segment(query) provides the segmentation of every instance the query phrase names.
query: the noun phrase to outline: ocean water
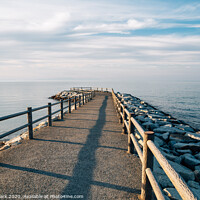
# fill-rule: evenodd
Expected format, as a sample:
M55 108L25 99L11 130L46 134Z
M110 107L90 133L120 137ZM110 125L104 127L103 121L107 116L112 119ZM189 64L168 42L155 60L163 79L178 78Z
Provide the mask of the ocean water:
M174 117L184 121L196 129L200 129L200 82L164 82L160 81L150 82L135 81L123 82L85 82L87 81L79 82L65 81L67 82L0 82L0 117L18 112L25 111L29 107L33 107L33 108L45 105L49 102L55 102L47 98L61 91L70 89L70 87L88 86L113 88L116 92L129 93L140 98L161 110L172 115ZM22 116L16 118L0 122L0 134L27 123L27 116ZM47 109L33 113L33 118L35 119L47 114ZM23 130L3 139L9 139L27 130ZM54 110L59 108L55 107Z

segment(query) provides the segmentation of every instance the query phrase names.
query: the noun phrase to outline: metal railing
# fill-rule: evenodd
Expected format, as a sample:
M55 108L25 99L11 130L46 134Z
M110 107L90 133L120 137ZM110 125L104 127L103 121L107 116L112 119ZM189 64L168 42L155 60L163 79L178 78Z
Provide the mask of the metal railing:
M142 175L141 198L143 200L148 200L152 199L152 191L153 191L157 199L161 200L165 200L165 197L158 182L157 182L153 172L153 159L156 158L156 159L172 183L183 200L195 200L197 199L189 188L186 183L182 178L172 167L167 160L162 154L159 149L155 146L154 141L154 132L150 131L145 131L135 119L134 117L134 113L129 112L124 104L120 100L116 95L112 89L112 95L116 111L119 118L119 122L122 123L122 134L128 134L128 153L132 153L136 150L140 159L142 163ZM139 143L137 139L143 139L143 141Z
M23 125L9 131L0 135L0 139L12 134L25 128L28 128L28 139L33 139L33 125L38 122L47 118L48 124L48 126L52 126L52 116L60 112L60 119L63 120L64 116L64 110L68 108L68 113L71 113L72 109L72 106L74 106L75 111L79 105L79 108L82 104L83 105L88 102L94 97L95 93L91 91L92 92L84 93L83 93L80 95L75 96L66 100L60 100L59 102L53 103L48 103L48 105L43 106L35 108L29 107L28 107L26 111L20 112L13 114L1 117L0 118L0 122L3 121L13 118L15 118L23 115L27 115L27 123ZM35 120L33 120L33 112L34 112L38 111L46 109L47 109L48 114L39 118ZM60 104L60 109L56 110L57 111L52 112L52 107ZM64 107L64 103L68 103L68 105Z
M69 89L72 91L87 91L102 92L112 92L112 88L108 88L94 87L74 87Z

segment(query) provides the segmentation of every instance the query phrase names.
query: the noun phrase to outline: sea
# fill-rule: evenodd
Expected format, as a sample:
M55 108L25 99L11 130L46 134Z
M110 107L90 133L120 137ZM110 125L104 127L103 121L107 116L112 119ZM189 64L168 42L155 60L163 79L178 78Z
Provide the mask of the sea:
M180 82L149 81L151 82L138 81L134 81L120 82L90 81L51 81L29 82L0 82L0 117L12 114L19 112L26 111L28 107L36 108L48 104L48 102L54 102L56 101L48 98L64 90L68 90L72 87L94 87L113 88L115 92L128 93L141 99L148 103L180 120L184 121L194 128L198 130L200 129L200 82ZM22 116L0 122L0 135L4 133L27 123L27 115ZM33 120L47 114L47 108L44 110L33 113ZM28 130L24 129L2 139L0 140L8 140ZM59 109L56 106L54 110ZM37 126L40 122L34 125Z

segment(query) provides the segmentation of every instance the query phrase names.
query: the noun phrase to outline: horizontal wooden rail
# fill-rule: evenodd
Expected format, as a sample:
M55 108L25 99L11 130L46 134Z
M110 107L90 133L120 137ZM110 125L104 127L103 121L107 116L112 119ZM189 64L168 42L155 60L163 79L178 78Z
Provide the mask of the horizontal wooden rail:
M68 108L69 114L71 111L72 105L76 111L77 107L78 104L79 108L82 104L83 105L91 100L95 95L94 91L92 91L88 93L82 93L82 97L81 99L81 95L69 98L65 100L62 100L58 102L52 103L48 103L48 105L43 106L35 108L32 109L31 107L27 108L27 111L20 112L5 116L1 117L0 116L0 121L8 120L12 118L13 118L27 114L27 119L28 123L24 125L18 127L14 129L0 135L0 139L1 139L16 132L25 128L28 128L28 138L31 139L33 138L33 124L34 124L46 118L48 118L48 125L51 126L52 124L52 116L55 114L60 112L60 116L61 120L63 119L64 111L64 110ZM32 118L33 112L35 112L44 109L48 109L48 115L46 115L34 120L33 122ZM60 105L60 109L56 110L57 111L52 112L52 107L58 105ZM62 104L67 102L69 104L66 106L62 106L64 105ZM74 101L72 104L71 101ZM78 97L78 101L77 99Z
M132 116L131 120L134 125L142 137L144 137L144 133L145 131L144 130L134 118Z
M130 136L132 140L136 150L138 154L141 161L142 163L143 159L143 153L134 135L132 133Z
M146 169L146 173L147 175L149 180L155 194L157 199L161 200L165 200L165 198L159 185L156 180L154 175L153 174L152 170L149 168Z
M124 104L120 100L112 89L112 95L115 108L119 117L119 122L122 123L122 133L128 132L128 153L133 153L132 149L135 147L137 153L142 163L142 176L141 199L144 200L150 200L152 197L152 188L154 192L157 199L161 200L165 199L160 187L153 174L153 157L155 157L158 162L163 169L166 174L169 178L179 194L183 200L196 200L196 198L180 175L173 169L166 159L155 145L153 141L154 133L150 131L145 132L145 131L142 127L133 116L134 116L134 113L130 113ZM136 138L140 139L139 144ZM141 150L140 145L143 147L143 150Z
M24 112L20 112L13 114L1 117L0 116L0 121L6 120L9 119L16 117L21 116L28 113L27 111L22 111Z
M153 154L162 168L165 172L166 174L169 178L177 190L179 194L182 198L184 200L194 200L195 198L193 194L190 190L185 182L181 177L172 167L167 160L162 154L152 141L147 141L147 144Z

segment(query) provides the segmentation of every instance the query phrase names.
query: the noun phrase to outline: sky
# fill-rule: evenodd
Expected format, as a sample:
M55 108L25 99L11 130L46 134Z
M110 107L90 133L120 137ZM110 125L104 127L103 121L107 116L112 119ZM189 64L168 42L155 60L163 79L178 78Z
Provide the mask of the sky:
M89 80L93 81L100 80L115 80L119 81L132 80L162 80L199 81L200 71L200 1L186 0L138 0L47 0L0 0L0 81L27 81L50 80Z

